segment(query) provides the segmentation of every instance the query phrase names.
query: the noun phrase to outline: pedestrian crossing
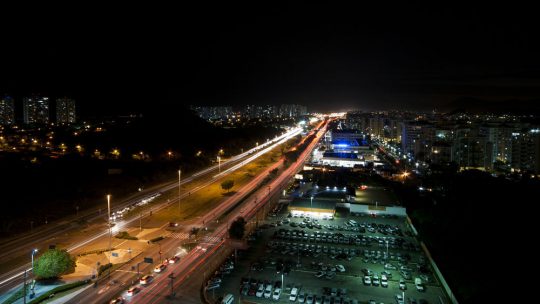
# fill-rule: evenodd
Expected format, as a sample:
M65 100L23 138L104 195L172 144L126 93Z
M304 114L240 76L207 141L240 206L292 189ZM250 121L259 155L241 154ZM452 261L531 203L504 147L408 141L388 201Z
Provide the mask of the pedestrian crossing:
M189 233L181 232L173 232L168 236L171 238L179 239L180 240L184 240L189 239Z
M172 232L168 235L165 236L171 238L172 238L180 240L185 240L190 239L190 234L185 232ZM202 243L206 243L213 244L219 243L221 241L221 237L212 236L205 236L200 239L201 244Z
M201 241L201 242L205 243L209 243L214 244L218 243L222 240L221 239L220 237L213 236L204 236Z

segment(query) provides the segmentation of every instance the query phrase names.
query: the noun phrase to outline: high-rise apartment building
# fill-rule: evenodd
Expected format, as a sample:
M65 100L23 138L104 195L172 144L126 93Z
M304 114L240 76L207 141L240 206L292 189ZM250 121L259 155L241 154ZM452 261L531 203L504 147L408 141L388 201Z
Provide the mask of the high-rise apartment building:
M14 123L15 123L15 115L14 100L12 97L8 96L4 96L0 98L0 125L10 125Z
M537 173L540 173L540 129L534 129L524 130L520 132L514 132L512 135L512 153L511 168L515 171L521 172L525 171Z
M60 98L56 100L56 120L58 124L71 124L76 122L76 111L75 102L73 99L65 98Z
M25 124L47 124L49 121L49 98L41 96L32 96L23 98L23 120Z

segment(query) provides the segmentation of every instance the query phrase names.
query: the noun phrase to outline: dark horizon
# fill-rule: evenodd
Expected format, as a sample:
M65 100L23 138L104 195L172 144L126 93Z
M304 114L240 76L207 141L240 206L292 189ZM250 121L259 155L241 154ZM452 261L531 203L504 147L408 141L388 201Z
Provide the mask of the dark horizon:
M540 100L540 64L534 19L526 9L470 7L466 10L411 7L378 10L320 6L298 7L291 6L242 13L235 7L187 8L175 19L159 14L144 20L132 15L103 14L99 20L75 14L63 17L60 21L53 18L30 16L27 24L16 23L12 20L2 20L3 47L0 51L3 72L0 77L0 93L18 96L41 93L51 96L69 96L75 98L84 116L139 112L155 105L176 110L180 105L303 104L311 111L407 109L444 110L458 99L472 98L494 102L509 100L524 100L533 106L535 100Z

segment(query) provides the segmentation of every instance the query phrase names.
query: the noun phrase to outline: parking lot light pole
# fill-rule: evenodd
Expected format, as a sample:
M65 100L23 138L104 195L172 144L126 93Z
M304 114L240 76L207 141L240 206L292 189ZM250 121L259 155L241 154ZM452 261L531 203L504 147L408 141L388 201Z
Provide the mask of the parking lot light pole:
M313 215L313 209L312 205L313 201L313 196L311 196L311 204L310 211Z
M285 287L284 286L284 275L282 272L281 277L281 281L282 285L281 283L282 286L281 287L283 291Z

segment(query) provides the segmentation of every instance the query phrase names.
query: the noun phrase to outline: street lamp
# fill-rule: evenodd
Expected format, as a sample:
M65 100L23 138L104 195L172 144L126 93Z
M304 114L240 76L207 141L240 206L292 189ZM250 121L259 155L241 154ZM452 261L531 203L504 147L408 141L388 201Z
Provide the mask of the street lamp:
M38 249L33 249L31 253L31 259L32 273L34 273L34 256L38 251Z
M36 248L32 250L31 255L31 266L32 274L34 274L34 256L38 251L38 249ZM32 293L31 297L33 297L34 293L34 288L35 284L32 283L31 286ZM24 288L26 291L26 282L25 280ZM26 275L26 270L25 272L25 277ZM26 298L25 300L24 302L26 302ZM25 296L26 297L26 293Z
M178 186L179 203L179 214L181 213L180 210L181 206L180 208L181 194L181 170L178 170L179 179Z
M311 206L310 210L313 215L313 210L311 209L313 209L312 205L313 199L315 197L311 196L310 199L311 197Z
M217 156L218 163L218 167L219 173L221 172L220 169L220 163L221 159L220 156Z
M111 224L110 205L110 201L111 195L109 194L107 195L108 213L108 221L107 221L109 228L109 251L109 263L111 263L111 256L112 258L111 247L112 229Z

